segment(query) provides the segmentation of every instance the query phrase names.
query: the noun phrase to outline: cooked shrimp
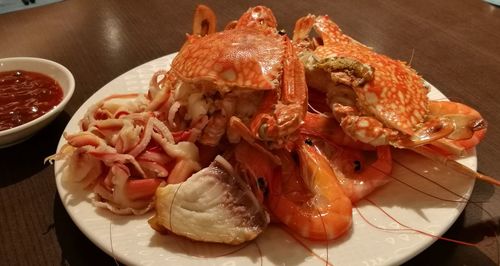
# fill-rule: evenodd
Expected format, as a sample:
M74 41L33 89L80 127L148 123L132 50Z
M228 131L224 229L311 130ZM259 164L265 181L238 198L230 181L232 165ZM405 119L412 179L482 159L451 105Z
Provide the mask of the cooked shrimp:
M343 132L339 124L334 118L319 114L307 113L300 133L319 139L315 143L327 157L346 195L353 203L358 201L375 190L377 188L387 183L390 179L387 175L392 171L392 159L389 147L383 146L376 147L355 140ZM377 160L372 163L368 164L369 154L376 148L377 156Z
M344 193L327 159L310 140L307 139L298 144L296 151L300 162L300 169L297 169L296 163L289 152L282 150L276 152L281 160L281 167L276 166L273 161L255 150L251 145L240 144L235 151L237 161L248 168L248 173L255 178L262 177L268 182L268 191L264 191L264 196L267 196L267 206L274 216L294 232L306 238L314 240L328 240L337 238L349 229L352 221L352 205L348 197Z
M329 160L332 167L346 196L354 203L362 199L375 190L389 182L391 179L389 176L392 170L392 158L389 146L381 146L377 147L376 152L377 159L370 163L370 156L369 152L347 148L335 147L327 147L328 152L322 149Z
M297 152L300 163L300 171L289 172L292 168L288 164L294 162L289 159L282 160L283 166L283 179L288 174L287 180L273 179L269 186L270 191L269 198L269 207L276 217L295 232L306 238L316 240L330 240L339 237L349 229L352 221L352 205L350 200L344 193L328 161L310 139L306 139L305 141L298 145ZM310 192L305 194L298 191L286 192L290 188L286 185L292 185L295 187L302 182L305 187L301 189Z

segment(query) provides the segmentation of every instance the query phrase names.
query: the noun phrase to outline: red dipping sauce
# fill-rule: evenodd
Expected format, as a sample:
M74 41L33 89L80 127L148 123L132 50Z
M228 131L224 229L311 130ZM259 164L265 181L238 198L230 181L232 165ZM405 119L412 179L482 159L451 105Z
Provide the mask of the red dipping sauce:
M43 74L39 73L20 70L0 72L0 131L15 127L35 119L41 116L49 111L62 101L63 95L63 91L59 84L53 79Z

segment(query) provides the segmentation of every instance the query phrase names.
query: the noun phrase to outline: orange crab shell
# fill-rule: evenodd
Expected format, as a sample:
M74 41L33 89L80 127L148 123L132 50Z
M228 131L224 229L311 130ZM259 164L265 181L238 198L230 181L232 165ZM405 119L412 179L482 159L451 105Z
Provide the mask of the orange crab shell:
M324 45L319 47L315 50L314 54L320 58L331 57L345 57L352 58L362 63L372 66L374 70L374 78L363 86L354 88L358 98L359 107L365 112L373 115L389 127L397 129L407 134L411 134L415 131L415 127L424 121L428 111L428 89L424 86L423 79L412 69L403 62L376 53L371 49L343 34L338 26L326 16L321 16L316 18L315 27L321 34L324 41Z
M191 82L208 81L220 88L231 87L245 88L255 90L266 90L275 89L279 83L279 77L282 71L282 62L284 54L284 38L270 31L254 28L238 28L215 33L202 37L191 35L172 63L172 70L182 79Z

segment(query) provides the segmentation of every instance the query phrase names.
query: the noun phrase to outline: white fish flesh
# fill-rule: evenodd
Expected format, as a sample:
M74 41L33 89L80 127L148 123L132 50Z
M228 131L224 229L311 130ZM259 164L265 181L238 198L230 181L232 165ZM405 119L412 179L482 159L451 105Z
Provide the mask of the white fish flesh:
M264 230L270 221L269 216L252 192L248 184L236 174L231 165L222 156L217 156L209 166L192 175L183 183L164 186L157 189L155 203L156 215L149 222L152 228L160 232L168 231L195 240L209 242L232 244L236 245L254 239Z

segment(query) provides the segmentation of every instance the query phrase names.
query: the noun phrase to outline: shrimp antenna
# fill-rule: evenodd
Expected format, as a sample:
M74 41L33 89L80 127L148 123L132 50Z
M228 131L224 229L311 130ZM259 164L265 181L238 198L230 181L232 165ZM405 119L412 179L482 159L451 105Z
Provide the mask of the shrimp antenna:
M463 200L451 200L442 198L423 191L391 175L388 176L407 186L427 196L445 201L461 203L469 203L475 206L486 213L493 220L493 215L483 207L478 202L469 200L465 197L447 188L435 181L402 164L400 161L394 160L397 164L424 179L429 182L462 199ZM370 222L367 218L363 216L358 207L354 205L356 209L365 222L378 229L388 231L402 231L409 230L429 236L435 238L459 244L470 246L478 246L478 244L461 241L443 237L433 235L429 233L424 232L420 230L411 228L398 222L398 221L368 198L364 199L371 203L379 209L386 215L393 220L407 229L392 229L384 228L377 226ZM499 249L500 245L495 227L492 230L494 237L494 241L497 247L497 262L500 262L500 251ZM375 170L383 172L382 171L376 167L372 166Z
M411 56L409 60L408 65L411 66L413 58L414 58L415 50L415 48L412 48L412 51Z
M109 238L111 253L112 256L116 266L118 266L120 265L118 261L115 256L113 243L112 230L112 223L110 219L109 224Z
M325 113L321 112L313 107L310 103L308 103L308 107L317 114L322 115L320 116L328 117Z
M411 149L421 155L427 158L431 159L440 163L449 168L467 176L481 180L496 186L500 186L500 181L492 177L476 172L469 168L453 160L448 159L442 156L438 156L426 147L424 146L416 147Z

